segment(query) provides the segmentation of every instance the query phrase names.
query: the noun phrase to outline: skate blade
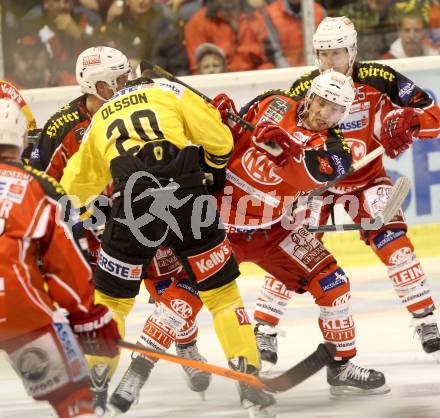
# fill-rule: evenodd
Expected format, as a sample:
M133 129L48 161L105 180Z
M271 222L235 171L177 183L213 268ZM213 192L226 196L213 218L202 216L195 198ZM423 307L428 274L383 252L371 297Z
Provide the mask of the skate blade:
M388 394L391 390L386 384L378 388L372 389L363 389L350 386L330 386L330 399L337 399L353 397L361 397L383 395Z
M269 374L272 370L274 368L275 364L265 360L261 360L261 368L259 372L259 374L265 375Z
M206 401L206 395L205 391L200 391L202 392L197 392L199 395L202 401Z
M248 408L247 409L247 410L249 414L249 418L276 418L276 415L274 411L270 409L270 407L262 409L258 405L254 405Z
M440 364L440 350L437 350L437 351L430 353L436 362Z
M116 407L110 403L108 403L106 412L104 416L105 418L110 417L115 417L120 416L124 413L121 411Z
M204 392L208 389L211 383L212 377L212 375L204 372L204 377L200 376L202 381L202 385L199 380L199 382L192 382L190 377L188 375L184 370L182 370L183 376L187 385L190 390L199 394L202 398L202 400L206 400L204 399L205 397Z

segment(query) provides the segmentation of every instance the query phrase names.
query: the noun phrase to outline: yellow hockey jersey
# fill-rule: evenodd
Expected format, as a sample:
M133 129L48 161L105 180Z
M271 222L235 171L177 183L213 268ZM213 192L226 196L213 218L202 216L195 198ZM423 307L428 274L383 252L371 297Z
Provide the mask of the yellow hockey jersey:
M233 149L233 139L228 127L221 122L221 116L217 109L207 103L196 94L176 82L156 82L126 88L117 93L114 97L103 105L94 116L79 149L69 160L60 182L67 194L78 197L80 205L84 206L100 193L111 180L110 163L116 157L134 147L140 147L138 151L149 142L167 140L180 149L192 144L202 145L205 151L205 160L208 165L218 168L224 168Z

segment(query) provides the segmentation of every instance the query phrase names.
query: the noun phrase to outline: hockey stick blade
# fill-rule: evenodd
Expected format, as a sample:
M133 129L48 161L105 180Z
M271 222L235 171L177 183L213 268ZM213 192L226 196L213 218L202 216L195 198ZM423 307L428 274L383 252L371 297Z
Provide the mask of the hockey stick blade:
M328 343L320 344L316 350L306 358L285 372L274 378L263 378L207 363L195 360L191 360L171 354L148 349L139 345L120 340L117 344L122 348L155 358L165 360L194 368L241 382L257 388L271 392L281 392L286 391L297 385L313 375L326 365L333 361L336 350L335 345Z
M384 225L388 224L395 215L402 205L411 188L411 182L408 177L402 176L397 180L393 186L392 191L388 199L384 208L373 218L367 219L363 219L361 223L352 224L330 225L306 226L307 231L315 233L318 232L339 232L359 230L378 230Z
M269 391L274 392L283 392L292 388L310 377L334 360L334 357L336 353L336 345L329 343L321 343L315 351L306 358L285 372L274 378L260 378L266 385Z
M147 70L151 71L160 76L168 80L182 85L194 93L199 96L208 103L212 103L212 99L207 96L198 90L173 75L163 68L157 65L151 63L145 60L142 60L139 65L141 73ZM252 132L255 129L254 125L250 123L234 113L228 110L228 119L240 125L247 130Z

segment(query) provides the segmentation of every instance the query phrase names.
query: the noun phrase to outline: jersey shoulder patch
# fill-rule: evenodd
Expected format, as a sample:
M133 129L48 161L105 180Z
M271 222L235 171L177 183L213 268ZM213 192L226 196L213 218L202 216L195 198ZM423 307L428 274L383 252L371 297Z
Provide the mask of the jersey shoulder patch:
M391 84L393 84L396 80L396 74L395 70L390 67L386 65L381 64L372 62L373 63L367 62L369 63L356 63L353 73L353 82L361 84L367 84L375 88L380 91L385 91L389 90Z
M290 88L289 93L295 100L299 100L304 98L311 85L313 81L319 74L319 70L315 70L310 72L305 73L301 76L294 82Z
M51 116L49 120L46 123L43 129L43 135L53 140L60 139L74 127L84 120L89 119L89 117L80 110L81 104L85 96L81 96L57 110L55 114Z

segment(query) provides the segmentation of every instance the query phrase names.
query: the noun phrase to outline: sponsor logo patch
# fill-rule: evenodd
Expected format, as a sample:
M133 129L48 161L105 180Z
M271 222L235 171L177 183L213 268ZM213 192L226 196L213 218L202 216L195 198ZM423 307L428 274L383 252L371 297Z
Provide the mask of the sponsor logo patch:
M186 301L179 299L172 299L170 303L171 306L174 311L180 316L185 319L187 319L191 316L193 311L192 310L191 305L186 302Z
M334 163L336 167L336 170L338 174L338 176L344 175L347 171L344 164L344 160L335 154L332 154L330 157L331 159Z
M21 376L25 379L29 381L34 382L44 379L47 375L49 370L49 360L48 356L46 352L38 348L33 347L23 351L20 356L18 360L18 370Z
M98 264L101 269L107 272L112 275L124 280L132 280L137 281L141 279L142 269L142 265L134 265L123 262L107 254L101 249L98 260Z
M284 239L279 243L279 247L291 258L297 263L298 263L307 271L311 271L321 262L331 255L319 241L311 234L303 228L293 231Z
M172 83L166 82L159 82L158 85L159 88L163 90L172 92L173 93L180 98L183 96L183 91L184 91L183 87Z
M175 255L173 251L169 248L159 248L156 253L152 265L154 268L156 275L161 276L169 275L170 274L177 273L183 268L179 260Z
M402 287L408 286L414 283L418 282L425 277L424 272L419 262L405 269L395 273L391 275L391 279L395 286Z
M291 104L290 104L285 100L278 96L272 100L262 116L259 121L260 123L265 122L269 122L269 121L277 123L281 122L285 113L291 108Z
M76 382L84 378L88 374L88 369L85 361L78 345L70 327L66 324L60 323L54 323L54 327L57 334L62 344L69 368L69 372L71 376L73 381Z
M401 230L388 230L383 232L377 236L373 239L376 248L380 249L384 247L386 245L392 242L398 238L404 235L405 235L405 231Z
M188 261L196 277L196 282L202 282L216 273L221 270L230 258L232 254L232 248L226 236L225 239L220 244L209 250L197 255L188 257Z
M92 65L96 65L101 63L100 55L98 54L93 54L95 55L91 55L83 57L83 65L86 66Z
M0 182L0 199L8 200L14 203L20 204L22 201L26 192L28 186L28 182L29 181L15 178L10 178L4 177Z
M369 119L369 111L360 111L362 112L351 113L344 121L340 123L340 127L344 132L348 132L360 130L364 128L368 125Z
M348 279L344 272L339 268L337 270L319 281L320 286L323 291L327 292L345 284L348 282Z
M407 247L402 247L393 253L389 258L389 263L393 265L397 265L402 263L408 260L412 257L412 252L411 248Z
M251 323L250 319L244 307L240 307L236 309L235 308L235 312L240 326L241 325L250 325Z
M405 99L406 98L412 94L415 88L415 84L409 81L399 84L399 90L398 94L401 99Z

